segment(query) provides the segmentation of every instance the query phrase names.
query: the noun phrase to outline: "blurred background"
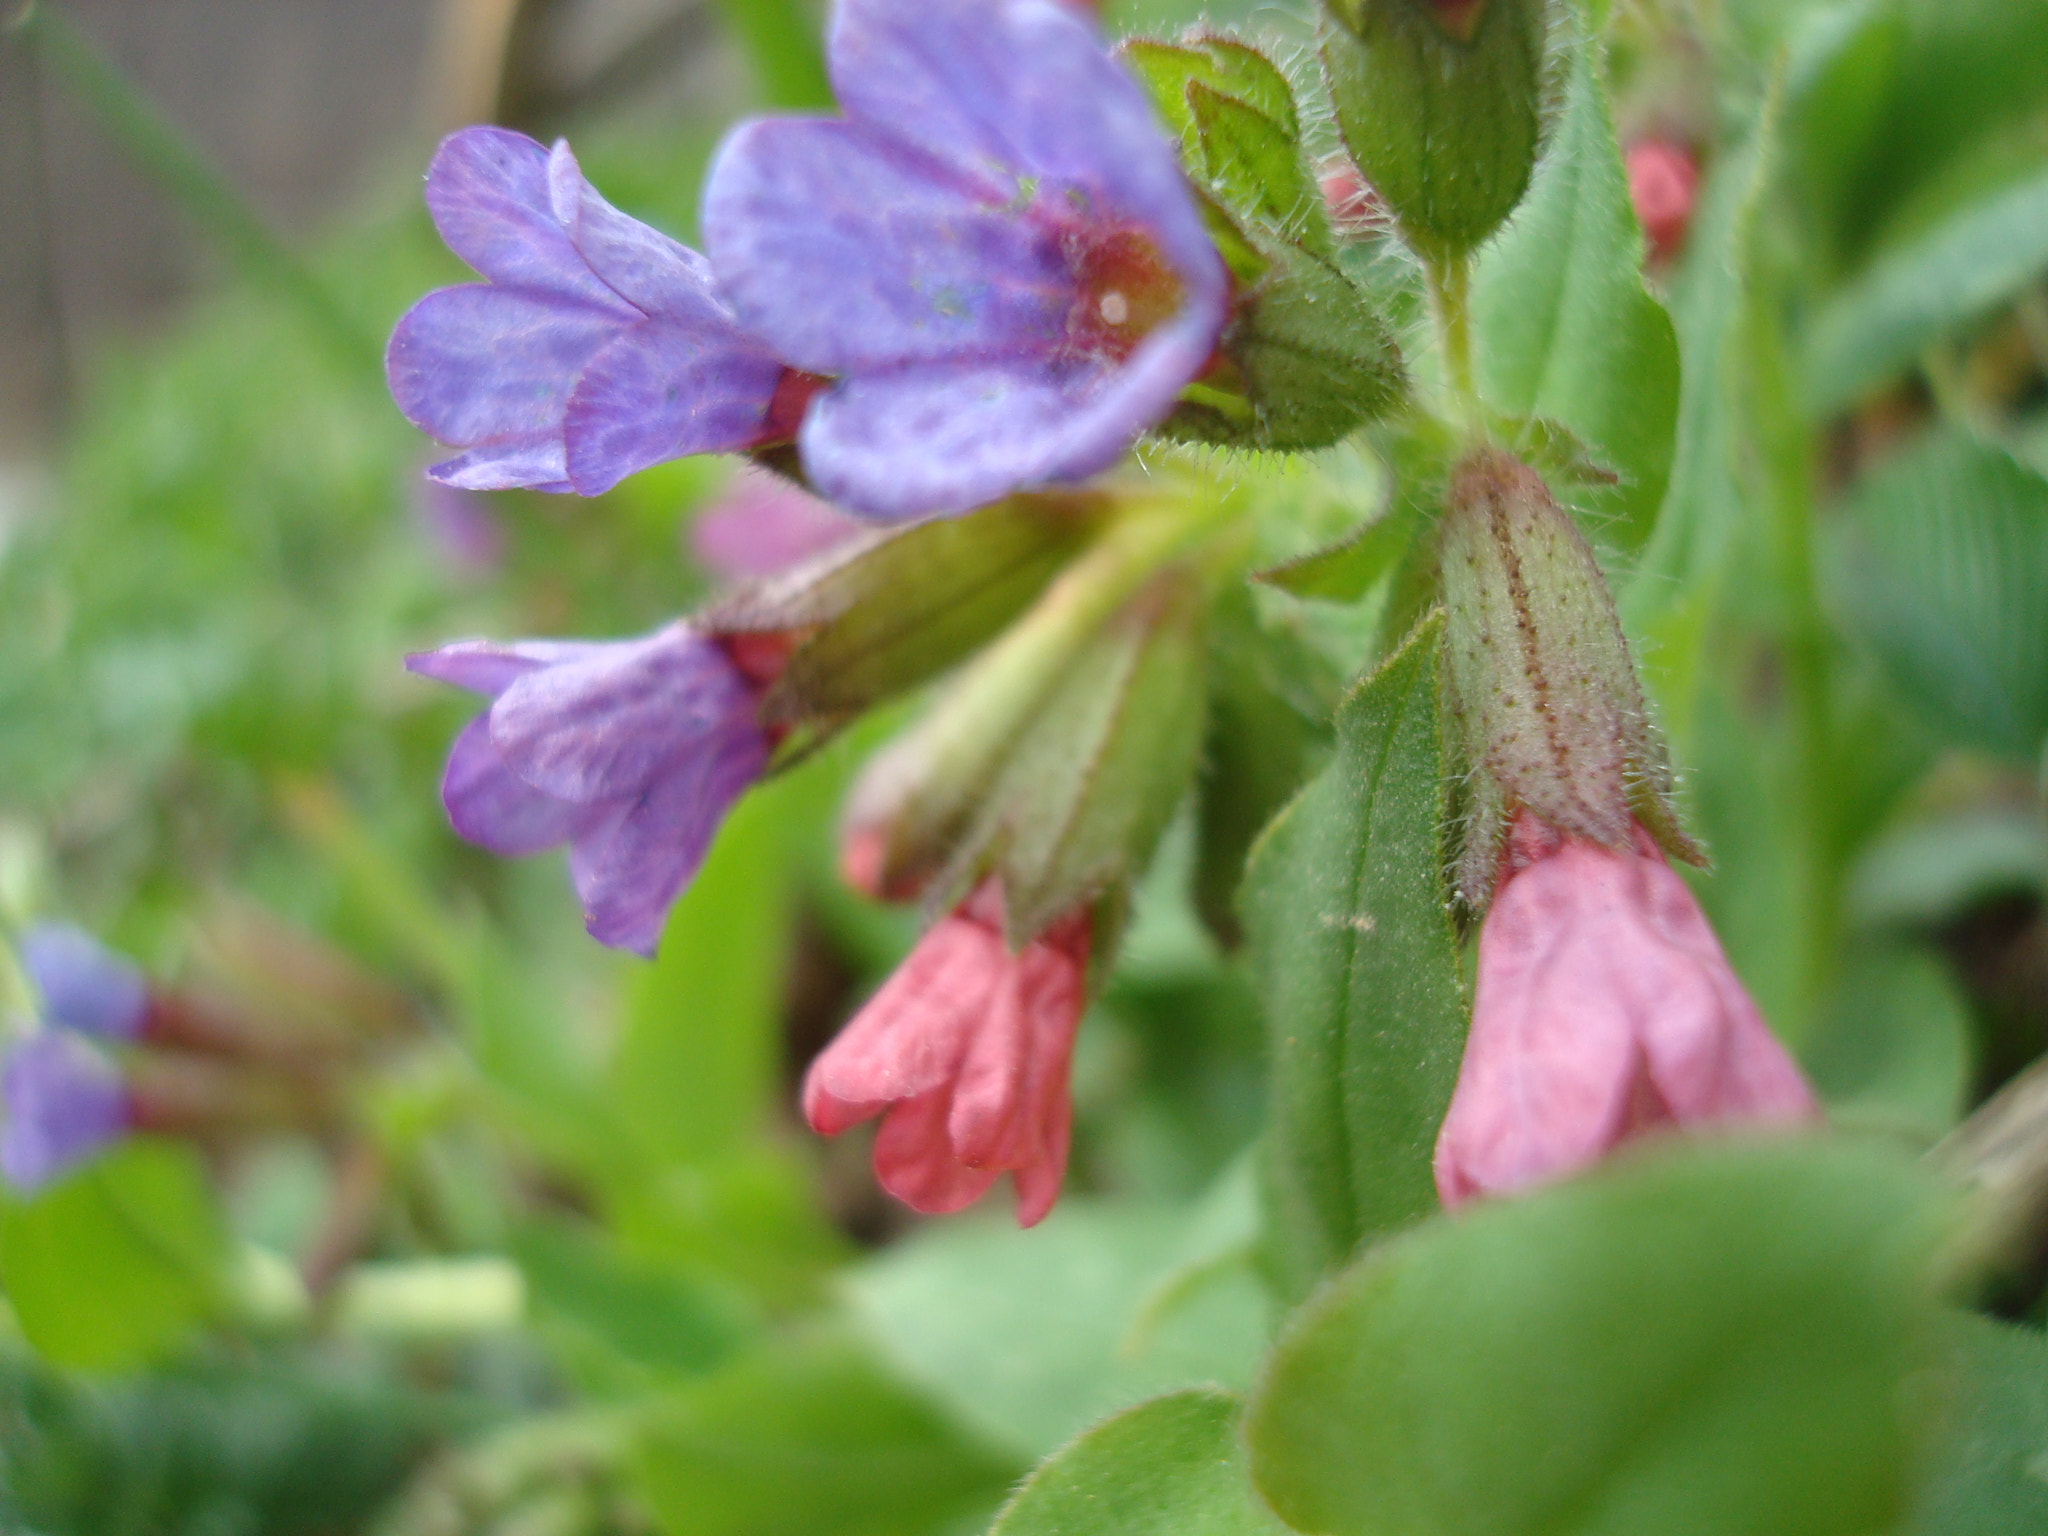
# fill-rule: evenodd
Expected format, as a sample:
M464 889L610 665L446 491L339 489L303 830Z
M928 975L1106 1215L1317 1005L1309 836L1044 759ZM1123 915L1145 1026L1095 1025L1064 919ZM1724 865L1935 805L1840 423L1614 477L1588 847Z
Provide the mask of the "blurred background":
M793 0L0 0L15 20L0 37L0 923L79 922L171 989L251 1031L250 1069L222 1078L182 1058L140 1061L178 1134L139 1138L39 1197L0 1197L0 1529L51 1533L972 1534L1027 1465L1105 1411L1167 1384L1247 1379L1265 1336L1248 1157L1263 1111L1259 1018L1246 980L1191 898L1186 828L1170 834L1116 976L1082 1033L1071 1194L1026 1250L1001 1213L920 1226L874 1194L861 1135L826 1144L798 1131L792 1089L805 1063L903 952L916 921L849 895L831 869L838 796L889 720L869 723L745 803L647 967L588 943L556 858L498 862L451 837L434 786L467 704L402 672L401 655L461 635L631 635L681 613L721 578L693 523L720 508L731 467L699 460L646 472L599 500L434 492L419 473L436 455L388 403L379 356L394 319L427 288L464 279L419 205L420 175L441 132L477 120L571 138L587 175L615 204L687 241L706 155L739 114L828 105L815 7ZM1928 1146L2048 1048L2048 835L2041 781L2048 695L2048 7L2035 0L1621 2L1610 17L1614 97L1653 284L1675 314L1685 363L1678 457L1656 537L1612 568L1719 869L1700 889L1741 973L1843 1120ZM1308 80L1306 7L1220 5L1208 14L1252 26ZM1199 7L1152 0L1111 7L1110 30L1178 30ZM1372 648L1322 615L1300 620L1348 670ZM0 1014L15 1028L37 1002L0 953ZM1346 259L1385 265L1381 230Z

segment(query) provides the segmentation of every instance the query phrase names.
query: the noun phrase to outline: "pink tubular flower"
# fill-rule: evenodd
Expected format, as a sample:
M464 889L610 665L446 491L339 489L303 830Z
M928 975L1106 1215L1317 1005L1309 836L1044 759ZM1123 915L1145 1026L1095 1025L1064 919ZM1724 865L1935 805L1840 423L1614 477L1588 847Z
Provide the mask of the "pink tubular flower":
M1683 246L1697 198L1699 173L1692 152L1682 144L1659 138L1644 138L1630 145L1625 154L1625 167L1631 200L1645 237L1649 258L1654 262L1670 261Z
M810 1067L804 1086L803 1110L814 1131L833 1136L881 1112L885 1117L874 1147L875 1176L888 1192L925 1215L955 1212L982 1196L1004 1170L1013 1173L1019 1225L1032 1226L1053 1208L1064 1176L1072 1117L1068 1073L1076 1028L1083 1008L1090 927L1086 913L1064 919L1013 955L1002 937L1001 890L992 880L926 933L900 967Z
M1481 929L1473 1020L1457 1085L1434 1151L1435 1183L1447 1208L1482 1195L1507 1193L1595 1162L1623 1143L1654 1128L1733 1123L1797 1123L1817 1116L1817 1105L1798 1069L1758 1015L1690 892L1639 825L1631 853L1556 832L1523 810L1515 819L1506 875Z

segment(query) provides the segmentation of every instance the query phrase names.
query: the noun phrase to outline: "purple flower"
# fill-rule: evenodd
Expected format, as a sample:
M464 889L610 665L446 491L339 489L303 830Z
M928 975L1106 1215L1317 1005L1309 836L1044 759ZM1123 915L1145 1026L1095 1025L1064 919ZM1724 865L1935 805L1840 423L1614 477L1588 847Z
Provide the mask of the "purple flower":
M78 1035L62 1028L45 1028L14 1043L0 1065L0 1104L4 1104L6 1122L0 1129L0 1173L18 1191L30 1194L122 1137L130 1127L128 1093L119 1072L103 1055Z
M1057 0L841 0L829 41L829 65L844 119L755 119L728 137L708 175L703 224L711 264L740 319L792 368L837 380L811 401L796 438L806 472L820 493L854 511L885 518L963 511L1029 484L1074 481L1106 468L1163 415L1210 358L1228 311L1229 282L1169 142L1137 85L1111 60L1075 9Z
M42 999L44 1015L50 1022L102 1038L133 1039L141 1032L149 1011L149 992L141 971L82 929L67 924L45 923L28 928L18 945L22 963Z
M443 801L456 833L500 855L517 856L568 842L572 877L593 938L652 957L668 908L699 867L725 811L766 766L769 743L755 716L756 692L716 643L681 623L644 638L619 642L461 642L407 657L409 670L491 697L491 708L462 731L451 751L443 781Z
M387 351L387 375L394 398L409 420L439 441L467 451L429 471L446 484L474 491L520 486L595 495L647 465L689 454L745 448L758 441L782 370L777 360L737 327L701 256L612 208L587 184L565 142L549 150L521 134L476 126L445 139L428 170L426 200L447 246L488 281L439 290L420 301L398 322Z

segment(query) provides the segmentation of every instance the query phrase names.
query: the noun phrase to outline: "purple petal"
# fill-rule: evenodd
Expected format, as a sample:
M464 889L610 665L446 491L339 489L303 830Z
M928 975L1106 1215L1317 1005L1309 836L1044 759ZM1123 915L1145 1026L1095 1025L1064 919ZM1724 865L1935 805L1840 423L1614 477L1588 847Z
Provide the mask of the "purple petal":
M1222 293L1223 273L1185 182L1176 151L1140 88L1106 53L1092 30L1064 0L841 0L829 44L834 87L847 116L986 175L1048 179L1095 193L1115 216L1145 225L1170 261L1197 287Z
M653 958L669 907L700 866L728 808L765 767L768 746L758 729L730 729L669 766L638 802L592 826L571 845L571 876L585 909L587 931L600 942Z
M0 1066L0 1102L4 1102L7 1123L0 1130L0 1174L19 1192L32 1193L122 1136L128 1128L128 1095L117 1069L80 1037L63 1029L46 1029L15 1043Z
M453 642L429 652L409 653L404 662L410 672L494 698L521 676L542 667L586 659L609 650L612 642L530 640L503 644L479 639Z
M455 254L492 283L621 311L627 308L593 272L556 215L549 173L550 151L527 136L498 127L471 127L445 138L429 166L425 199L443 240Z
M680 757L697 750L699 741L742 724L752 730L754 695L718 646L688 628L673 626L647 639L610 645L588 658L532 671L508 685L490 711L490 737L507 767L531 786L557 798L588 805L610 800L637 799Z
M701 255L649 226L615 209L583 177L567 142L558 142L548 156L549 203L562 231L593 274L606 287L646 315L664 315L680 321L731 324L732 316L719 300L711 266Z
M26 931L19 944L21 961L42 999L44 1016L52 1023L104 1038L131 1039L141 1030L148 1008L148 986L139 969L107 948L85 930L66 924L37 924Z
M559 456L563 412L582 368L628 324L640 320L636 311L619 313L545 295L478 284L431 292L402 317L387 348L387 379L395 402L412 423L441 442L464 448L489 447L515 452L553 444ZM565 478L557 457L554 478Z
M646 321L623 332L589 362L571 395L564 420L567 473L578 494L597 496L637 470L687 454L743 449L761 436L765 412L781 373L781 364L727 323L718 326L688 325L665 319Z
M442 797L451 825L458 835L501 856L514 857L535 853L570 840L593 821L594 809L547 796L527 785L506 769L490 738L488 715L473 720L458 736L450 752L442 783Z
M1212 339L1207 328L1185 319L1156 332L1121 366L1097 360L1060 367L1049 364L925 366L852 379L814 401L798 437L806 469L819 492L858 514L887 519L953 512L985 503L1022 486L1080 480L1113 464L1136 437L1164 416L1181 388L1206 360Z
M1060 343L1076 285L1054 234L1017 212L1015 180L974 181L856 124L818 120L757 120L737 128L722 148L707 181L704 221L707 248L740 317L793 366L812 372L834 374L933 358L1046 351Z

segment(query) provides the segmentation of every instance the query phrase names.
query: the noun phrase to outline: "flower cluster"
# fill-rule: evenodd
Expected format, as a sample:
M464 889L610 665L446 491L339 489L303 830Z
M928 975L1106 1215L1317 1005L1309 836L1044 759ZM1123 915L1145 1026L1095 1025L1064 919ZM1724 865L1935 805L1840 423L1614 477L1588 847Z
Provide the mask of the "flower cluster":
M828 51L844 118L755 120L737 127L711 166L703 217L708 259L614 210L585 181L572 154L493 127L463 130L444 143L428 173L427 201L446 243L486 281L431 293L400 321L387 354L392 394L417 426L463 452L432 472L453 486L599 493L640 468L682 455L794 444L810 482L849 511L890 519L964 511L1019 487L1084 479L1114 462L1208 362L1226 317L1229 283L1180 168L1144 97L1071 7L1049 0L843 0Z

